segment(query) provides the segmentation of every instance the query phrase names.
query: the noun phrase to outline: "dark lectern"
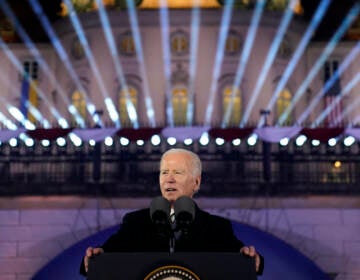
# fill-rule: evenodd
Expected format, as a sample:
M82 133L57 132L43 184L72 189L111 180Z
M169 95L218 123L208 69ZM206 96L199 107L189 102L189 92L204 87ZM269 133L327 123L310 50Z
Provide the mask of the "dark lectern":
M237 253L197 253L175 253L171 254L167 253L107 253L97 256L90 260L88 275L88 280L151 280L162 279L211 280L219 280L223 279L232 280L257 280L255 269L254 260Z

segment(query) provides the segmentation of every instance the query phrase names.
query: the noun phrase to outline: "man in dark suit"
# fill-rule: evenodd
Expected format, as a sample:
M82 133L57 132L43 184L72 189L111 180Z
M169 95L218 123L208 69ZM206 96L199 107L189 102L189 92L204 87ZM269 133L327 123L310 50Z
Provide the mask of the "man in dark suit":
M246 246L239 240L234 235L230 221L224 218L210 214L202 210L195 203L195 212L194 219L187 229L187 232L176 239L175 252L239 252L255 259L255 268L258 274L262 274L264 263L262 256L258 254L253 246ZM149 208L131 212L124 216L123 222L118 232L113 235L100 248L87 248L81 267L81 273L85 275L88 269L89 258L105 252L169 252L169 237L161 232L156 224L152 221ZM162 197L166 199L172 206L181 196L192 198L195 193L199 191L201 179L201 162L198 156L193 152L183 149L171 149L163 154L160 163L160 171L159 180Z

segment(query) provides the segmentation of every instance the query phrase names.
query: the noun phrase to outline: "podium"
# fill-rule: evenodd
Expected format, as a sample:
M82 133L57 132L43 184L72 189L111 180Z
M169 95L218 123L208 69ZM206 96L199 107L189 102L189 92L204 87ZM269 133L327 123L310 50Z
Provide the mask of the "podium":
M254 260L239 253L208 253L204 252L184 253L180 252L171 254L159 252L157 253L149 253L105 253L91 259L89 265L88 280L157 280L173 279L190 280L219 280L223 279L232 280L257 280L255 269Z

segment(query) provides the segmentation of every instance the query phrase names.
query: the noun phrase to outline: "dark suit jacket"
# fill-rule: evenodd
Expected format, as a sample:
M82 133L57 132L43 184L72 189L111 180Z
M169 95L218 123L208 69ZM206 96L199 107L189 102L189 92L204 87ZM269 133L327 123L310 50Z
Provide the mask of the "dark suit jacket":
M230 221L224 218L210 214L196 207L195 217L194 221L189 228L186 234L182 234L175 242L175 252L238 252L245 245L235 237ZM122 224L118 232L113 235L101 246L105 252L169 252L169 236L166 230L160 228L153 223L150 217L150 211L148 208L129 213L124 216ZM258 274L262 274L263 264L263 260L261 256L261 268ZM82 263L81 273L84 274L84 267Z

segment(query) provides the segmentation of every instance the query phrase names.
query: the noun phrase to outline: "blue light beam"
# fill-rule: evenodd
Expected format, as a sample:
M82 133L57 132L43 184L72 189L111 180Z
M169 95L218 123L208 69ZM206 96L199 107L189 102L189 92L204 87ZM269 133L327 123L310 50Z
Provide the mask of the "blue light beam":
M315 13L309 25L296 50L286 68L273 94L271 99L267 105L266 110L271 110L275 103L278 97L281 92L285 87L288 81L304 52L314 33L314 32L320 23L332 0L322 0ZM258 126L262 126L265 118L261 118Z
M316 62L303 82L300 86L295 94L291 103L286 109L282 115L279 119L280 124L285 121L290 112L293 110L296 104L300 99L304 93L305 93L311 82L314 79L318 72L322 67L328 57L334 49L355 18L358 14L360 9L360 3L356 3L351 9L341 24L328 43L323 52ZM301 115L298 120L298 123L302 123L308 116L310 111L308 106L307 108Z
M251 95L251 99L247 105L241 122L240 123L240 127L242 127L247 123L250 116L251 112L260 93L269 71L271 66L272 65L277 53L282 40L286 32L294 13L293 12L298 0L291 0L288 5L286 9L283 17L274 39L271 45L264 65L262 69L258 80L257 81L255 88Z
M226 39L228 33L233 5L234 0L230 0L226 2L221 21L220 29L215 59L215 63L212 76L212 80L210 88L209 96L205 114L204 125L210 125L212 116L213 114L215 97L216 93L218 80L220 75L221 66L223 59L225 47Z
M265 0L258 0L256 6L246 38L244 47L240 58L238 64L235 78L231 94L231 101L224 114L222 123L221 127L225 128L230 119L231 114L233 107L233 101L236 93L236 89L240 88L241 83L248 61L257 31L260 21L266 2Z
M130 22L132 31L134 37L135 47L139 64L141 76L144 82L143 87L145 99L145 103L147 116L149 120L151 127L155 127L156 123L155 116L155 112L153 107L152 100L149 89L149 85L148 78L146 72L146 67L144 58L143 54L141 38L140 34L135 5L133 0L126 0L127 5L130 18Z

